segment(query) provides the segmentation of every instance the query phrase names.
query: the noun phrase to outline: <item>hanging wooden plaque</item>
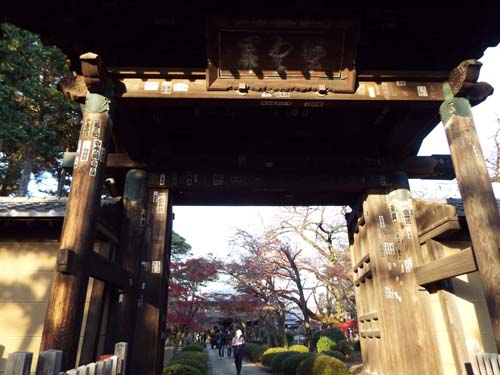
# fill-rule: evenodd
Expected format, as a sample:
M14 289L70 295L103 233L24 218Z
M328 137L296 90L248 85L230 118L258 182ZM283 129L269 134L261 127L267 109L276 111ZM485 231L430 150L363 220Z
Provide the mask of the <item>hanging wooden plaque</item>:
M268 91L317 91L324 94L329 91L353 93L355 85L355 47L357 35L354 21L310 20L295 20L283 19L275 20L211 18L208 22L208 67L207 82L209 90L226 90L230 89Z

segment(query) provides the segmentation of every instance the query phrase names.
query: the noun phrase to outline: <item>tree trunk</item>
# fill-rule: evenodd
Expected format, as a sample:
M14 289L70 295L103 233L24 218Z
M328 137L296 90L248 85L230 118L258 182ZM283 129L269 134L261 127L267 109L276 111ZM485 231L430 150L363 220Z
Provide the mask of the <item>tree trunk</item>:
M269 346L270 347L274 347L278 346L278 343L276 339L277 337L276 332L276 328L273 322L266 321L267 331L267 342Z
M279 337L281 345L282 346L286 348L288 347L288 342L286 334L285 325L285 312L279 312L277 313L278 319L278 329Z
M309 316L307 311L302 311L304 316L304 322L306 341L306 345L309 349L310 352L313 352L315 349L313 345L312 333L311 329Z
M180 331L178 331L175 336L175 341L173 346L172 355L173 357L177 353L179 346L180 341L182 337L182 332Z
M63 167L59 172L58 177L58 184L56 192L56 196L59 197L61 197L63 193L64 189L66 175L66 171Z
M30 181L31 175L33 168L33 159L32 152L33 146L30 142L26 146L26 150L24 154L23 166L21 171L21 175L19 179L17 193L16 191L16 196L21 197L25 197L28 192L28 186Z

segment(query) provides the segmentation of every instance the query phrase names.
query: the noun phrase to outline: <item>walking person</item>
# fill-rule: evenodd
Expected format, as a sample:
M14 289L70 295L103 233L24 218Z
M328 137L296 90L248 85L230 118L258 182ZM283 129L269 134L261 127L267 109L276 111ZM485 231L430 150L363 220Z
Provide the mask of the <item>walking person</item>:
M224 345L226 346L226 350L228 358L231 357L232 349L232 336L229 330L228 329L226 333L224 336Z
M217 337L217 345L219 357L219 359L223 359L224 357L224 347L225 349L224 340L224 332L219 332L216 337Z
M244 338L242 335L242 330L238 329L235 336L232 340L232 347L234 355L236 369L237 371L237 375L241 375L241 371L243 355L244 354L245 342Z

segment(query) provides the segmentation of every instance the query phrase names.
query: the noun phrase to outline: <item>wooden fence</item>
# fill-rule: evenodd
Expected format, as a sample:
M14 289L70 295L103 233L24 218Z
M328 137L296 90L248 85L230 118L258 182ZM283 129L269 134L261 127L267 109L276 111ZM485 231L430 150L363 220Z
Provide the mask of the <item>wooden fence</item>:
M116 343L114 354L108 358L73 369L61 372L62 351L56 350L50 350L39 353L38 361L36 366L35 375L126 375L126 363L128 344L123 342ZM31 372L33 353L29 352L16 352L9 354L6 365L5 375L29 375Z

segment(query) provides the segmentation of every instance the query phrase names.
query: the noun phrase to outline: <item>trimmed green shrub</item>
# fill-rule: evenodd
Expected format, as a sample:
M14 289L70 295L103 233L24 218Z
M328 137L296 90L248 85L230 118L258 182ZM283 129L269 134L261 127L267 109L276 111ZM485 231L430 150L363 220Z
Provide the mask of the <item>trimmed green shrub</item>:
M308 358L310 358L316 355L315 353L306 352L294 352L291 356L287 357L283 362L281 366L281 373L284 375L296 375L297 369L302 361Z
M312 339L313 348L317 346L317 342L322 336L330 337L333 341L337 342L343 340L347 339L346 338L344 334L341 330L336 327L332 327L330 328L329 328L314 332Z
M195 351L204 352L205 350L202 344L200 343L194 343L189 345L188 345L183 348L182 351Z
M349 375L350 373L347 367L344 363L337 359L333 357L325 355L320 354L313 357L306 359L302 361L297 369L296 375Z
M298 352L309 352L309 348L307 346L303 345L293 345L288 348L289 351Z
M271 366L270 366L273 372L280 372L283 361L287 358L296 353L294 352L287 351L287 352L276 353L273 357L271 361Z
M326 336L322 336L318 341L316 345L316 350L320 353L327 350L334 350L338 347L337 346L336 342L331 338Z
M180 352L176 353L172 360L190 360L202 363L206 366L208 362L207 354L204 352L191 351L187 351L185 352Z
M341 352L337 350L327 350L320 353L326 355L331 356L338 359L343 362L346 362L346 356Z
M165 367L163 371L163 375L203 375L200 371L193 367L187 365L179 364L173 364L166 367Z
M341 351L344 355L349 356L354 350L354 346L352 342L347 340L342 340L337 342L337 350Z
M197 369L204 375L207 369L207 364L193 359L172 359L168 364L168 366L175 364L187 365L193 367Z
M253 352L256 348L261 347L257 344L251 343L246 343L245 346L244 351L244 355L250 359Z
M171 372L164 373L170 375L199 375L196 373L186 372L191 370L189 368L194 368L201 375L205 374L208 366L208 358L206 352L200 352L196 350L189 349L189 350L176 353L172 360L168 364L166 368L169 368ZM188 369L185 368L187 365Z
M262 357L263 353L269 348L267 346L261 345L262 346L258 346L252 351L251 356L251 358L253 362L260 362L262 361Z
M277 354L278 353L285 352L288 350L282 347L274 347L266 350L262 355L262 357L261 362L263 366L270 367L273 356Z

